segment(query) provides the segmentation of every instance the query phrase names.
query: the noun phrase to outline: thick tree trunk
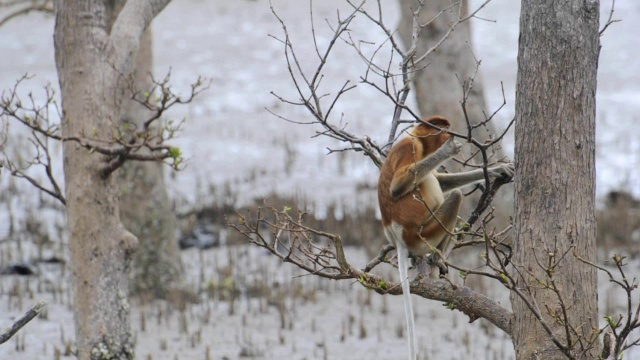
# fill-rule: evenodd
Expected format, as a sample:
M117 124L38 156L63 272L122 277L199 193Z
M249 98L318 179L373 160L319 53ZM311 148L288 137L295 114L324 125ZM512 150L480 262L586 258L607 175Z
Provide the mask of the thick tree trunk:
M463 91L460 81L468 81L476 71L476 62L471 44L471 21L465 21L456 25L455 30L450 33L445 41L420 64L414 78L414 84L417 103L421 116L442 115L451 121L453 131L466 132L467 126L461 105ZM468 1L464 1L460 4L453 6L451 0L427 0L420 12L419 20L421 24L431 23L421 30L417 40L417 56L420 56L440 41L457 19L460 5L463 18L468 11ZM485 121L485 113L490 114L485 105L485 98L481 76L477 73L466 103L467 114L473 124ZM494 201L496 220L493 224L499 228L506 227L509 217L513 214L513 186L503 186ZM406 48L411 47L414 16L414 12L418 7L418 0L400 0L401 18L399 33ZM474 137L482 142L492 135L496 136L496 129L492 122L474 131ZM480 196L473 195L471 201L464 201L461 216L466 217L475 206ZM449 160L445 165L449 171L457 172L463 169L460 165ZM504 155L501 149L496 148L495 156L499 158ZM465 147L465 156L471 155L472 147Z
M134 345L130 329L128 296L129 290L129 267L131 255L137 244L137 238L122 227L119 216L119 201L120 187L116 176L103 176L101 167L106 164L103 158L86 150L74 142L65 142L63 150L68 222L70 234L69 242L74 290L74 314L79 359L133 359ZM132 70L141 34L156 14L164 8L169 0L128 1L109 34L109 22L104 0L69 1L55 0L56 23L54 36L57 68L62 98L62 135L109 139L113 126L117 126L122 114L122 93L119 89L122 75L126 76Z
M69 244L74 282L74 301L76 336L79 359L100 358L100 353L114 354L119 359L133 359L134 345L129 326L128 295L128 268L131 254L138 240L120 224L118 200L119 187L115 177L111 176L105 179L100 174L101 159L75 143L66 142L64 146L64 169L66 185L67 212L70 234ZM67 2L57 10L55 34L56 61L60 82L63 112L62 127L63 137L81 134L108 134L112 125L118 118L118 107L113 104L120 102L116 90L116 75L104 60L102 49L106 46L107 36L105 29L104 7L99 0L71 4Z
M513 263L523 276L519 287L530 286L535 303L544 319L561 342L566 344L565 328L551 318L547 310L556 311L562 309L558 298L552 291L544 289L540 282L550 285L550 280L543 269L553 253L553 262L559 261L553 272L553 277L561 293L570 323L585 340L593 337L592 332L598 325L596 269L577 260L572 251L593 262L596 258L594 198L595 194L595 100L599 37L598 31L599 5L597 0L522 1L517 77L515 150L516 234ZM515 319L513 337L517 359L566 359L565 355L551 341L532 312L520 298L512 292L511 298ZM597 359L597 341L595 347L580 356L583 349L576 345L574 349L579 358Z

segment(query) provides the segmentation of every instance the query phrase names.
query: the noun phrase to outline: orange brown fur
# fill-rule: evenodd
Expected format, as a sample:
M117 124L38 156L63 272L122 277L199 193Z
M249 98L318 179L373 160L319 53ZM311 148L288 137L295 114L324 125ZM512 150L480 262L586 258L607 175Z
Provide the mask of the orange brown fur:
M447 133L424 124L419 124L412 129L409 135L394 145L390 151L380 173L378 188L378 193L383 227L389 227L393 221L403 228L402 239L411 254L419 256L425 255L429 247L424 243L425 239L431 246L436 247L444 237L448 235L447 230L443 228L440 221L427 221L444 201L444 196L435 176L429 174L423 179L416 178L416 164L439 149L451 137ZM449 123L447 119L440 117L430 117L425 121L442 128L449 129Z
M408 257L413 256L419 273L428 274L432 265L436 265L440 270L441 275L447 273L446 258L450 249L451 233L455 226L462 199L462 194L459 188L485 179L486 175L492 178L501 177L513 178L514 172L513 164L503 164L486 169L478 169L462 173L450 174L441 174L435 170L444 161L454 156L460 152L462 145L455 141L445 131L450 125L448 121L441 117L432 117L424 120L437 128L422 123L413 127L408 136L397 142L391 149L381 170L378 186L378 195L384 233L388 241L396 247L400 279L403 292L409 349L409 359L416 360L417 350L415 324L410 294L408 271L409 266ZM433 254L427 258L428 252Z

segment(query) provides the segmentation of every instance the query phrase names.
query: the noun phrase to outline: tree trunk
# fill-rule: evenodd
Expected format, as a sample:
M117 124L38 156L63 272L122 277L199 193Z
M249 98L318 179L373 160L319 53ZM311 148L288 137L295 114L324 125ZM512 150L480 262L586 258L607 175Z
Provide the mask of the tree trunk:
M468 20L457 25L444 42L427 58L425 63L418 65L419 69L414 78L415 91L420 113L424 116L440 115L449 119L456 130L461 131L467 129L460 103L462 99L462 88L460 82L467 80L475 73L476 65L471 44L471 24ZM421 24L432 22L421 30L418 38L417 51L418 56L425 53L428 49L437 44L447 32L452 24L457 18L459 5L452 6L451 0L432 0L426 1L420 12L419 20ZM474 85L467 101L467 109L470 120L478 122L484 120L483 110L486 108L482 81L479 74L475 76ZM399 32L403 42L407 48L411 47L413 26L413 13L418 7L418 0L400 0L401 8L401 20ZM486 128L478 132L478 137L484 140L490 135L495 133L493 126L489 123ZM462 1L462 14L468 13L468 1ZM440 14L444 9L449 9Z
M131 254L138 240L121 225L118 213L118 200L119 188L115 177L102 178L100 171L101 160L75 143L66 142L63 149L66 186L67 212L70 234L69 244L74 282L74 301L76 336L79 359L94 358L103 351L124 359L132 359L134 346L129 327L128 294L128 270ZM106 44L104 9L100 1L76 2L75 4L66 1L57 13L55 34L56 62L59 75L63 109L62 132L64 137L80 134L108 134L111 126L109 120L118 121L118 108L114 105L116 93L116 82L111 80L117 77L104 61L101 50Z
M131 289L134 294L156 298L167 298L172 290L177 289L182 276L178 245L176 237L176 223L165 184L164 165L159 162L126 162L119 171L122 185L120 215L125 227L139 238L140 245L133 258L131 273ZM152 90L150 75L153 69L152 34L151 28L148 28L141 39L140 46L132 76L134 80L136 90L141 93ZM124 104L123 116L122 120L140 129L143 122L152 115L146 108L135 101L127 100ZM124 1L118 0L113 11L116 15ZM125 96L129 96L128 89L123 89Z
M459 81L468 81L476 71L476 62L471 44L471 21L465 21L456 25L455 29L439 47L427 57L424 63L419 64L413 80L418 107L422 117L440 115L450 120L453 131L466 132L467 126L460 103L463 98L463 89ZM468 12L468 0L452 7L451 0L427 0L420 12L419 20L421 24L431 23L421 30L417 40L417 56L424 54L427 50L436 45L448 31L452 23L457 20L459 6L463 6L462 16ZM486 109L482 78L478 72L475 77L466 105L468 117L473 124L485 121L485 113L490 114ZM508 185L500 189L494 202L496 206L496 219L493 224L502 229L508 225L508 219L513 213L513 187ZM401 14L399 33L406 48L411 47L414 16L414 12L418 7L418 0L400 0ZM496 134L496 128L490 121L486 126L478 128L472 135L481 142ZM465 201L460 215L466 218L477 203L479 196L474 194L471 201ZM449 160L445 165L450 172L462 171L461 165ZM499 158L505 155L500 148L496 148L495 156ZM464 155L470 156L473 149L467 145Z
M595 196L595 100L599 37L598 31L599 5L597 0L534 1L522 1L516 97L515 160L516 224L513 263L523 276L519 288L529 285L533 296L526 296L536 303L542 316L560 341L566 344L565 328L551 318L548 312L560 310L561 306L555 293L542 287L552 284L544 269L552 254L552 260L560 262L553 270L553 278L561 292L570 323L584 339L591 339L598 324L596 269L577 260L572 250L585 259L595 261L596 257L594 200ZM513 337L517 359L566 359L565 355L553 344L532 312L520 298L512 292L511 298L515 319ZM597 359L598 342L586 352L577 345L572 349L579 359Z
M64 142L63 152L68 224L70 234L69 243L74 294L74 315L79 359L134 359L134 344L130 329L128 296L129 290L128 273L131 255L137 244L137 238L122 227L119 216L119 200L120 187L116 176L103 176L101 170L105 163L103 158L82 148L76 142ZM54 35L55 55L62 100L62 133L63 137L80 136L108 139L122 115L122 94L119 90L120 75L127 76L132 69L141 35L150 22L167 4L168 0L155 0L127 2L110 34L104 0L69 1L55 0L56 23Z

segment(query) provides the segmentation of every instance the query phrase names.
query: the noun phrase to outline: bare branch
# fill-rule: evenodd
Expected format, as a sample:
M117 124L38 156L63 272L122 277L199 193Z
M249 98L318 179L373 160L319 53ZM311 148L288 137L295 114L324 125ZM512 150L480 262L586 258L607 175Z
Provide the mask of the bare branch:
M599 32L599 36L602 36L609 26L613 24L614 23L622 21L619 19L613 19L613 15L615 10L615 0L612 0L612 2L608 18L603 27Z
M398 284L390 283L378 275L370 273L378 264L388 263L387 254L394 248L390 245L384 246L379 254L363 268L359 269L349 263L344 253L342 242L339 236L309 228L302 223L305 213L299 213L296 220L289 214L290 208L280 211L273 208L266 208L271 215L269 220L264 214L265 208L259 208L254 212L250 212L245 215L238 215L237 221L225 220L226 224L246 237L249 242L266 249L284 262L290 263L314 275L336 280L356 279L364 286L382 294L399 295L403 292ZM448 281L419 278L411 283L411 292L425 298L445 302L469 316L471 321L481 318L485 318L507 333L511 333L512 313L505 308L467 287L453 285ZM332 246L316 246L314 240L327 239ZM270 231L265 233L262 229L265 225Z
M66 205L66 200L59 187L56 180L51 173L51 163L38 163L45 167L45 171L52 187L52 190L46 187L33 177L26 173L26 169L37 163L35 162L29 164L24 168L19 168L5 156L5 160L0 161L0 167L6 168L10 173L13 176L27 180L31 184L38 189L58 200L64 205ZM49 159L48 151L46 149L47 157Z
M425 24L420 24L418 19L419 15L419 9L414 14L415 21L417 22L420 29L422 29L428 26L430 22L434 21L437 18L457 5L458 8L456 20L452 23L447 31L433 46L428 49L422 54L412 59L415 64L418 64L422 62L444 42L454 30L456 26L466 19L461 18L463 6L462 1L456 1L446 8L440 11L434 18L430 20ZM414 37L414 41L416 41L418 37Z
M182 97L174 93L169 85L170 80L171 70L169 72L163 80L156 80L150 75L153 86L151 90L142 94L135 87L133 82L130 83L130 90L132 94L132 99L154 113L151 117L143 122L143 126L136 134L139 136L149 131L152 123L161 118L163 114L175 105L191 103L195 97L204 91L209 89L211 82L199 76L196 81L190 85L191 91L186 97ZM152 97L159 93L155 99Z
M178 171L183 167L184 161L181 150L165 143L172 138L181 130L184 120L176 122L170 119L162 122L161 126L153 127L154 123L159 122L163 114L173 106L192 102L195 97L208 88L210 83L199 77L191 86L190 92L185 96L176 95L169 86L170 73L159 81L152 78L153 88L143 94L134 86L131 77L120 75L127 83L132 99L153 112L149 119L143 121L139 130L136 126L137 121L125 121L120 128L112 129L109 134L78 134L71 136L62 136L59 124L51 124L51 110L55 111L57 118L61 117L54 90L49 86L45 87L46 99L41 105L35 100L33 94L29 93L27 101L23 101L17 90L23 82L31 78L26 74L17 80L13 88L2 93L0 100L0 118L14 120L30 129L32 133L30 140L37 152L34 160L27 162L26 166L18 166L5 154L2 164L15 176L25 179L34 186L62 202L66 203L58 182L53 176L51 156L49 149L49 139L65 142L75 142L89 151L103 155L101 160L104 164L100 172L105 179L127 161L163 161ZM32 165L43 167L50 186L42 184L32 176L28 175L26 171Z
M14 10L7 15L0 19L0 27L4 25L11 20L16 18L20 16L27 15L32 12L39 12L49 14L53 14L53 8L51 0L32 0L26 1L0 1L0 8L21 7L18 9Z
M630 340L632 332L640 327L640 300L634 308L632 299L639 299L635 293L638 288L638 281L634 278L630 282L625 273L624 267L628 265L625 261L626 257L618 255L614 255L611 259L618 273L618 276L614 275L611 271L604 267L596 264L581 257L574 250L573 254L578 260L586 264L606 273L610 282L614 283L625 292L626 308L626 315L619 314L616 319L613 315L606 316L605 320L610 329L609 333L605 334L605 340L610 341L610 346L603 349L603 352L609 350L611 358L616 359L621 358L624 351L634 346L640 346L640 337ZM604 333L606 327L599 330L599 333Z
M338 22L336 27L332 29L333 34L326 48L322 50L318 48L314 38L319 62L312 75L307 76L304 72L290 38L288 30L284 22L278 15L271 3L271 11L280 24L284 34L284 40L277 39L284 45L284 53L287 66L292 82L299 96L299 101L288 100L272 92L275 97L285 103L304 106L314 117L313 123L321 125L325 130L316 133L330 136L342 142L350 143L352 149L364 152L379 168L382 164L380 148L367 137L358 137L348 132L342 127L337 126L331 123L329 118L336 104L343 95L357 86L351 85L346 80L331 99L327 99L329 105L326 112L323 107L323 100L331 94L319 94L321 80L323 79L323 70L337 41L345 32L349 31L349 26L360 8L356 6L353 12L342 20L338 14ZM315 39L315 28L312 24L312 33ZM273 38L278 39L272 35Z
M34 306L30 309L21 317L15 321L11 326L6 329L4 333L0 334L0 344L5 343L23 327L34 318L45 308L48 303L45 301L40 301Z

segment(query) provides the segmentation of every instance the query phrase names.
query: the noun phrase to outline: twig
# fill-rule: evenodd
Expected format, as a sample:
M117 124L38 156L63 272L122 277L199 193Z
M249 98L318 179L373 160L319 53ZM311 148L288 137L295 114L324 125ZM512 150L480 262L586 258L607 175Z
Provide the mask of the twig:
M614 20L613 16L615 9L615 0L612 0L612 2L608 18L605 24L601 30L599 32L599 36L602 36L607 28L614 23L622 21L618 19Z

